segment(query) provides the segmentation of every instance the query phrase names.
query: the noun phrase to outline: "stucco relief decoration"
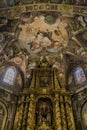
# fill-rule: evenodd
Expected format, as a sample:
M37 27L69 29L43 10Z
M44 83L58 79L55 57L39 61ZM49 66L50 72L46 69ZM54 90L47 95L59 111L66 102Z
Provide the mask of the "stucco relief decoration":
M18 24L18 29L19 27L21 31L19 32L18 37L18 41L21 48L25 48L29 51L27 52L33 53L37 53L44 49L45 49L49 52L57 52L61 50L61 49L66 47L68 44L69 39L68 37L68 33L66 28L68 25L66 21L65 21L61 15L58 15L58 13L53 13L47 14L43 13L35 14L37 15L30 13L32 14L26 14L21 17L21 21L19 25Z

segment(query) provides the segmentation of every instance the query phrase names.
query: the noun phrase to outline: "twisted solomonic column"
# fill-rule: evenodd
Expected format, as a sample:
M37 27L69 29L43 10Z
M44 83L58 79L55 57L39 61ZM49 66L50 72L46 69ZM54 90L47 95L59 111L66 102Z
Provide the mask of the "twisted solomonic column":
M65 98L65 102L67 103L65 103L66 115L67 119L68 127L69 130L75 130L75 126L73 114L72 110L71 101L70 97L68 96L63 97Z
M61 112L62 125L62 130L67 130L67 123L65 110L64 101L63 96L60 96L60 100Z
M21 127L22 123L22 120L24 108L24 101L25 97L23 96L21 97L20 97L18 102L16 114L14 124L13 130L21 130L21 129L22 125Z
M35 118L34 119L35 115L35 104L33 103L35 103L34 99L34 95L32 93L30 96L30 101L28 114L27 125L27 126L26 130L34 130Z
M60 111L59 100L59 95L57 93L55 96L55 101L54 105L55 111L55 120L56 126L56 130L62 130L61 123L61 118L60 113L61 115Z

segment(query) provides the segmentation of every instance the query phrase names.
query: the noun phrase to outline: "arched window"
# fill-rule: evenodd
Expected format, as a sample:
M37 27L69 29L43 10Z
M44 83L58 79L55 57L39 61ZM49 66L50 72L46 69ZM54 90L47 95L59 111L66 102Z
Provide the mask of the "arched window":
M86 102L83 107L82 110L82 119L84 126L84 130L87 130L87 102Z
M0 130L4 130L6 122L7 115L7 111L5 106L1 101L0 103Z
M86 77L84 71L81 67L77 67L74 72L74 76L75 82L76 84L80 84L86 81Z
M17 73L17 72L14 66L10 66L12 67L8 67L5 71L2 77L4 77L2 79L2 83L6 84L7 85L14 85L16 79Z

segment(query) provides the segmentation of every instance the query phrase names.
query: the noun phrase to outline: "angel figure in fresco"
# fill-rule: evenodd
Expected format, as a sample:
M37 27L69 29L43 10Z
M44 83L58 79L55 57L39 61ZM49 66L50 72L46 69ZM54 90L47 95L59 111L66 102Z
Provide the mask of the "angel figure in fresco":
M43 33L39 33L38 35L37 33L37 36L34 41L30 44L31 46L31 51L39 51L43 49L41 48L46 48L51 45L51 41L48 37L43 35Z
M66 29L66 28L68 25L66 21L64 20L62 16L60 16L54 17L53 15L49 15L45 16L46 15L42 13L42 14L35 15L35 14L33 15L35 16L31 15L26 16L24 20L25 24L21 25L20 23L19 26L20 27L22 31L19 34L18 39L19 43L22 48L26 48L29 52L33 53L37 53L41 51L44 48L49 51L51 52L51 50L53 51L57 50L56 51L61 48L65 48L67 45L69 40L68 37L68 33ZM50 24L49 19L50 18L54 20L52 24ZM32 22L30 22L31 20ZM33 21L32 20L33 18Z
M86 28L86 23L83 17L84 16L78 16L77 19L80 23L80 25L84 28Z

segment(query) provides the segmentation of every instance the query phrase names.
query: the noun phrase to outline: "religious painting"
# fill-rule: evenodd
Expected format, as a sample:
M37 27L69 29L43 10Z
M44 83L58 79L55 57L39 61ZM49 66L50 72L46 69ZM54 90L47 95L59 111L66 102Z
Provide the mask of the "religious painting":
M40 86L43 87L48 87L49 85L49 78L47 77L41 77L40 80Z
M77 67L74 72L74 76L76 84L80 84L86 81L86 76L83 69L81 67Z
M64 48L68 45L69 38L68 37L68 32L66 28L68 27L67 21L61 15L57 13L51 13L40 12L36 13L31 13L22 15L21 20L21 21L18 26L19 29L20 27L20 32L18 34L17 38L18 38L19 48L26 48L28 52L32 53L36 53L40 52L44 49L49 52L57 52Z
M84 130L87 130L87 102L86 102L83 107L82 110L82 119L84 126Z
M50 86L51 80L50 82L51 78L50 79L51 72L50 71L46 69L47 70L41 70L39 73L40 85L40 87L50 87Z
M10 85L10 86L14 85L16 79L17 73L16 69L14 68L16 67L11 66L9 67L8 67L2 75L2 78L1 83L3 83L5 85Z

